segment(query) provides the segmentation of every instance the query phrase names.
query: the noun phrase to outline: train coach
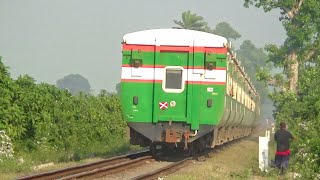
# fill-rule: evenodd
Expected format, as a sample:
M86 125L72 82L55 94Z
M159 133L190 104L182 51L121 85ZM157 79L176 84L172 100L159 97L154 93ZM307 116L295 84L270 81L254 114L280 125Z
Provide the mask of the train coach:
M257 92L248 77L236 58L226 38L209 33L182 29L152 29L127 34L123 36L122 47L121 98L121 104L124 118L129 128L130 143L135 145L148 146L153 150L156 145L180 147L184 149L190 149L195 144L199 147L213 147L238 138L249 135L259 120L260 112L260 100Z

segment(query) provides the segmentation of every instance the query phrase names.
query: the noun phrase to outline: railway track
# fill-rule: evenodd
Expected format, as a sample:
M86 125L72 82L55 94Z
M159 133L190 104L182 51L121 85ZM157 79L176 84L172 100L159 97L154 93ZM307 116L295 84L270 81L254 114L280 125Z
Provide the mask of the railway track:
M92 163L85 164L77 166L67 168L54 171L43 173L27 176L16 178L19 180L38 180L59 179L65 180L68 179L89 179L98 178L110 174L118 172L123 171L127 169L133 168L146 163L148 161L154 160L148 151L144 151L142 152L119 156L107 159Z
M59 179L63 180L72 179L98 179L109 175L116 174L123 172L130 169L131 170L152 161L157 161L151 156L149 151L145 151L137 153L125 155L115 157L92 163L76 166L54 171L28 176L18 178L18 180L28 180ZM185 167L195 159L204 159L209 156L210 153L214 153L218 152L222 149L231 145L239 141L240 140L234 140L234 141L226 143L204 152L199 153L192 157L180 158L173 163L155 170L151 172L134 177L130 178L135 180L156 179L172 173L176 171Z
M162 168L156 170L152 172L141 175L138 176L133 178L133 180L142 180L153 179L157 179L157 178L162 176L165 175L172 173L188 165L193 159L193 157L189 157L169 165Z

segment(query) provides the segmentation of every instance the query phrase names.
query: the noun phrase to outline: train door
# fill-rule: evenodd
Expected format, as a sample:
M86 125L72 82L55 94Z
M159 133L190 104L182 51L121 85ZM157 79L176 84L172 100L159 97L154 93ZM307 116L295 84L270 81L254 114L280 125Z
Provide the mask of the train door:
M153 122L164 121L186 121L187 117L187 85L186 83L188 75L188 68L189 52L160 51L156 56L155 61L155 79L159 79L159 81L154 83L154 109Z

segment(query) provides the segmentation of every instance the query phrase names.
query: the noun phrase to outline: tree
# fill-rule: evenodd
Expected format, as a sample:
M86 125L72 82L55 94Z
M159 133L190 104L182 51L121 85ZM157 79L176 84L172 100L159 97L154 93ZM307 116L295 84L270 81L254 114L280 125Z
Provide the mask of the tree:
M282 46L269 45L265 47L269 53L269 59L275 66L283 69L283 74L280 73L273 76L263 73L262 77L275 87L275 91L271 94L276 109L274 115L277 122L282 121L288 122L290 128L299 139L293 146L292 150L296 163L294 163L294 171L301 174L301 179L316 179L320 171L320 147L320 141L317 135L320 133L319 125L320 119L319 111L320 107L319 85L320 65L319 57L320 41L319 35L320 29L320 4L318 0L275 0L271 1L267 0L245 0L245 6L254 5L257 7L261 7L267 12L273 9L279 9L281 10L279 19L282 23L287 33L287 38Z
M120 95L121 91L121 82L120 82L116 84L116 90L118 95Z
M241 65L245 67L246 71L252 79L256 81L256 77L255 74L259 68L265 67L269 67L267 65L268 56L262 48L257 48L250 40L246 40L240 45L240 49L236 51L237 55L237 58L241 61Z
M88 80L82 76L78 74L69 74L56 82L57 87L61 89L67 89L70 93L75 94L77 94L81 92L89 93L91 89L91 87Z
M63 151L63 156L59 157L59 160L77 160L81 157L86 157L91 154L101 154L101 148L109 147L115 139L118 141L123 139L126 125L122 118L120 102L119 97L104 90L96 96L82 93L76 96L72 96L71 94L52 85L44 83L37 84L33 78L27 75L19 76L15 81L11 78L6 66L2 62L0 56L0 133L2 141L0 145L4 145L6 149L14 150L14 155L18 155L28 160L24 155L39 153L41 158L36 158L24 163L31 164L51 160L51 157L46 155L51 152L58 152ZM71 89L76 87L77 90L90 90L90 86L87 80L80 75L69 75L59 80L60 88L64 85ZM19 166L23 164L16 163L16 158L10 159L3 159L5 151L4 151L0 153L0 164L11 162ZM9 171L6 167L1 167L2 170ZM82 83L84 87L78 87ZM12 141L8 141L8 135Z
M296 94L298 89L299 65L315 58L319 53L320 44L319 33L320 29L319 25L320 21L320 5L318 0L310 0L306 1L302 0L276 0L272 1L266 0L245 0L244 6L254 5L259 8L262 7L266 13L274 9L281 9L279 20L282 21L284 27L287 32L287 38L283 45L279 47L273 45L269 45L266 47L270 54L270 60L274 63L276 67L283 67L288 80L287 87L283 88L287 91L290 91Z
M175 24L179 25L180 28L184 29L188 29L202 31L206 32L211 33L225 37L230 40L230 39L234 39L235 40L241 37L241 35L235 30L231 27L229 23L225 22L221 22L216 25L215 29L212 30L202 16L200 16L195 13L191 13L191 11L189 10L182 13L182 21L174 20Z
M5 66L2 62L2 58L0 55L0 82L6 78L10 78L10 74L7 69L9 68Z
M21 109L16 103L18 100L18 96L21 94L17 95L18 87L17 85L14 81L10 76L10 74L7 69L9 69L2 63L1 56L0 58L0 92L1 96L0 101L0 129L2 129L6 131L6 132L9 136L10 137L14 139L19 137L24 134L26 130L25 127L25 123L23 113Z
M191 11L189 10L182 13L182 21L174 20L174 23L180 26L180 28L185 29L196 30L200 31L204 31L208 30L207 22L205 22L203 17L198 15L195 13L191 13Z
M233 39L235 40L241 37L241 35L235 30L226 22L221 22L216 25L215 29L212 30L212 33L222 36L228 39L228 40Z

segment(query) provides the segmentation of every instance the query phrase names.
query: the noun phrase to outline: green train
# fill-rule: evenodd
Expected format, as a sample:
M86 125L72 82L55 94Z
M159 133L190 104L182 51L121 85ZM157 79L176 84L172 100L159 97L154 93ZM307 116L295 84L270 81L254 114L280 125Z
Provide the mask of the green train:
M188 150L195 145L199 148L206 147L213 147L238 138L249 135L260 119L260 97L236 58L226 38L216 35L204 32L182 29L152 29L127 34L123 36L122 47L121 98L121 104L124 118L128 125L131 145L150 146L152 150L156 145L181 147Z

